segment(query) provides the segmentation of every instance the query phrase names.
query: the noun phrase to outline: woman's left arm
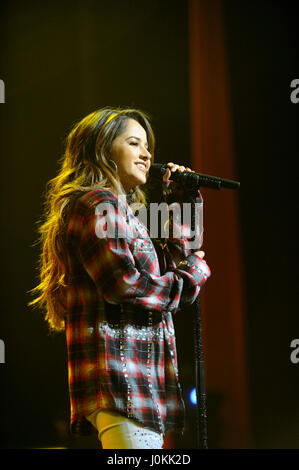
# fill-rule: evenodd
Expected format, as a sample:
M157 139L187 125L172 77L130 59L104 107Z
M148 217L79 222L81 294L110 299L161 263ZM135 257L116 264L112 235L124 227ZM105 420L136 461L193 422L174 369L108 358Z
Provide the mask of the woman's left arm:
M125 216L119 208L116 196L100 200L106 204L107 211L105 219L110 226L112 232L116 229L118 233L111 233L111 236L107 236L107 231L103 237L98 236L97 224L102 223L100 213L93 208L87 210L83 208L84 215L78 219L78 224L72 226L78 228L80 240L77 246L77 252L85 269L107 301L118 303L127 302L137 305L149 310L172 311L177 309L182 298L184 303L192 303L196 297L200 288L206 281L210 274L209 268L204 261L195 255L188 256L183 263L161 275L157 275L150 262L148 264L145 257L142 269L136 266L134 257L125 236L126 222ZM119 236L122 230L124 236Z
M180 166L170 162L167 170L163 177L163 182L162 184L164 196L164 201L168 204L169 214L167 237L152 239L157 251L162 271L163 272L174 268L183 259L201 248L203 240L203 200L199 189L193 196L194 205L192 208L184 189L180 184L176 183L171 180L171 174L177 171L179 172L192 171L189 167ZM194 211L195 222L195 226L191 229L191 211Z

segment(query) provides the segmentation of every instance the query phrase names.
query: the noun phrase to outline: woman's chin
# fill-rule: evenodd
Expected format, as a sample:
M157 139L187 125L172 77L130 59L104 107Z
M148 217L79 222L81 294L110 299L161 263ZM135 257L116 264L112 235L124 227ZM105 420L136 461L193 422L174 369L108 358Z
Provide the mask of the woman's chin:
M145 184L147 180L146 175L145 173L143 177L138 175L139 176L135 178L131 185L131 189L137 186Z

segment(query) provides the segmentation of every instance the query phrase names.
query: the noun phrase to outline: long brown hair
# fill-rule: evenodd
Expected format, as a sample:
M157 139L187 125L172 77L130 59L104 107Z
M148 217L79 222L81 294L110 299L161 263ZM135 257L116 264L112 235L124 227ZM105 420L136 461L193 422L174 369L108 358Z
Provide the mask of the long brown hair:
M38 268L40 281L38 285L29 292L40 294L27 305L38 307L45 311L45 317L51 329L58 331L64 329L64 320L65 310L59 299L61 291L66 285L67 274L66 249L63 242L63 235L66 224L68 210L75 195L97 189L108 189L117 194L124 193L116 168L109 161L110 152L115 138L124 131L128 119L133 119L140 123L147 133L149 152L154 156L155 139L148 115L138 109L122 108L104 108L89 114L73 127L66 140L65 151L60 160L61 168L57 175L46 184L43 220L39 224L38 231L40 235L38 240L41 244L41 251ZM131 191L131 201L146 204L145 195L138 186Z

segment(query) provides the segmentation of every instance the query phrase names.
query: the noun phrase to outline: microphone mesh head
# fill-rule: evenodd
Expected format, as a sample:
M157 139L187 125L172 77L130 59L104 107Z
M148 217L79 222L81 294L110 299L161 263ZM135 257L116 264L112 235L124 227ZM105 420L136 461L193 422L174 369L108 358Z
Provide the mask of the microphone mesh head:
M163 176L166 170L166 166L165 164L153 163L150 168L149 171L149 175L154 178L161 179Z

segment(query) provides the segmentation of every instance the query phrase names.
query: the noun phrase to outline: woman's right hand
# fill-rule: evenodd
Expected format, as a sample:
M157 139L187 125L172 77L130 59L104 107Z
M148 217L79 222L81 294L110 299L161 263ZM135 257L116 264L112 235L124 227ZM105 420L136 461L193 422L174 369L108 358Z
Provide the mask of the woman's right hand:
M192 254L194 254L200 257L200 258L204 258L205 254L205 252L201 251L197 251Z

